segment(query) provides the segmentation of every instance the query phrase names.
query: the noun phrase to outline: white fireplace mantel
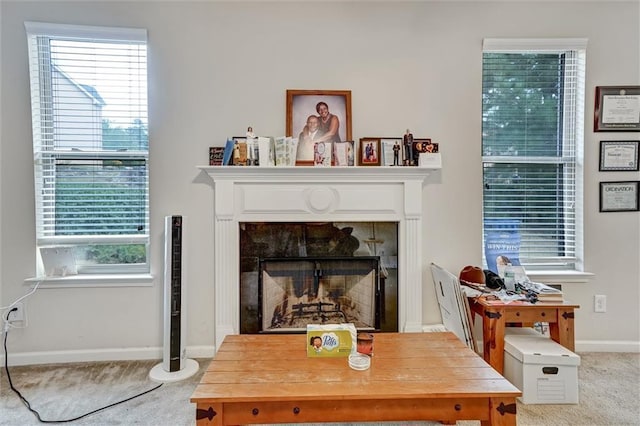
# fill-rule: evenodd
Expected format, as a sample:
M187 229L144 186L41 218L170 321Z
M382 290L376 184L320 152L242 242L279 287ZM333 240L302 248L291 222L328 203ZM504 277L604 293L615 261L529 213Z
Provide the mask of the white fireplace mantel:
M214 198L214 307L216 348L220 345L226 335L239 333L239 223L246 222L398 221L398 323L400 332L422 331L422 257L423 229L422 224L423 188L432 169L420 167L275 167L199 166L213 180Z

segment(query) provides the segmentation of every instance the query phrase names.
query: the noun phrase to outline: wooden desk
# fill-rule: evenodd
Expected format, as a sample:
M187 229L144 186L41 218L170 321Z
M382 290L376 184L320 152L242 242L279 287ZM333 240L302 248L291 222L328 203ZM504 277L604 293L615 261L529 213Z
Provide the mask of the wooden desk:
M579 305L564 302L556 304L545 303L541 304L533 304L526 302L513 302L506 304L499 301L487 301L484 296L479 298L469 298L469 302L472 313L480 315L483 323L483 350L484 360L502 374L504 370L504 340L506 323L532 324L536 322L549 322L549 329L551 338L569 350L574 351L575 343L574 338L574 311ZM472 316L475 322L475 315Z
M196 425L226 425L230 424L383 421L435 420L452 423L458 420L481 420L482 425L516 425L516 397L522 393L499 374L451 333L376 333L371 367L365 371L356 371L349 367L347 358L308 358L306 352L306 334L230 335L226 337L189 401L196 404Z

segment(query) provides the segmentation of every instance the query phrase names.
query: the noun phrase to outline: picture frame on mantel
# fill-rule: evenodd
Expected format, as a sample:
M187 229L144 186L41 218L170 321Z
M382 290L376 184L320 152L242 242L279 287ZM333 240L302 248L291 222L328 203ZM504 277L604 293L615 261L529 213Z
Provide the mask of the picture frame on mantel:
M611 131L624 132L640 132L640 86L597 86L595 93L594 124L594 132L607 132Z
M299 142L298 148L312 142L305 139L308 134L307 120L313 116L317 118L321 134L314 138L313 143L318 142L318 138L325 142L352 141L351 103L351 90L307 90L287 89L286 94L286 135L297 138ZM331 138L323 138L322 133L326 133L326 129L337 120L338 127L336 135ZM296 165L313 165L313 161L303 161L296 161Z
M362 138L359 140L358 155L358 165L363 166L380 166L382 153L381 150L381 138Z

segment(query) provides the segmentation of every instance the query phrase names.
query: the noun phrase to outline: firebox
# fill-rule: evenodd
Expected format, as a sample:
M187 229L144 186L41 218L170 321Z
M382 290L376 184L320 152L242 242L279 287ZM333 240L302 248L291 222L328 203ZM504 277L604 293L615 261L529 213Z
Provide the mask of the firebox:
M240 224L240 330L241 334L300 332L305 330L307 324L320 324L353 323L358 330L398 331L398 223L394 222L244 222Z
M275 259L259 259L259 291L261 332L270 332L305 331L307 324L328 324L353 323L357 329L375 330L380 328L380 310L381 290L379 283L379 257L346 257L345 258L315 257Z

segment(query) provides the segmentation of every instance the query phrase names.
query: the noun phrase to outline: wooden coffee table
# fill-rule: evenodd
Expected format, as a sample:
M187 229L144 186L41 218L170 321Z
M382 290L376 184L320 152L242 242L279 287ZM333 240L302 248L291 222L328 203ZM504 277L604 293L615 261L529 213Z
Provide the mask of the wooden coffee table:
M196 404L196 425L230 425L260 423L355 422L430 420L452 423L458 420L480 420L483 425L516 425L516 397L522 393L460 341L453 333L377 333L374 339L374 354L369 370L357 371L349 367L347 358L307 358L305 334L227 335L192 396L190 401Z

